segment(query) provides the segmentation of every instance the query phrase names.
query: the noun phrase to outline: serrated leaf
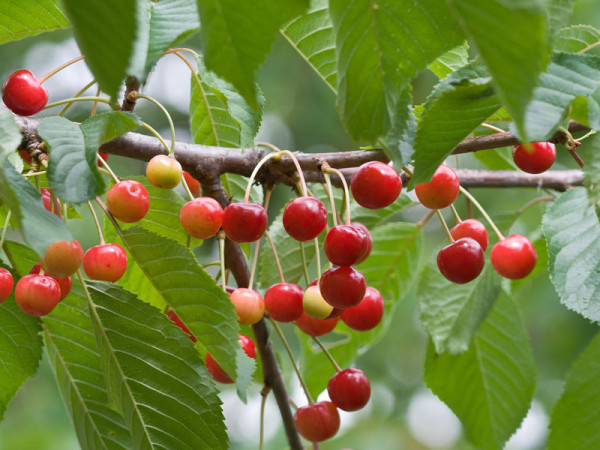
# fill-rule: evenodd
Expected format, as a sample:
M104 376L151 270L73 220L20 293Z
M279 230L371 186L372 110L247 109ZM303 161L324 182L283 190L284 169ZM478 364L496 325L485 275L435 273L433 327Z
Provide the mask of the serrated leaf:
M414 152L414 144L417 125L417 119L413 108L410 103L411 101L410 86L403 90L398 99L397 105L397 110L392 114L391 121L391 126L388 134L379 139L379 142L383 147L384 152L393 163L395 167L402 167L410 162Z
M540 74L548 62L550 55L548 44L546 12L539 0L523 0L516 2L504 0L490 0L483 2L476 0L448 0L486 65L492 77L499 96L503 104L513 118L523 140L530 140L525 123L526 108L531 99Z
M364 224L367 228L371 230L386 223L397 215L401 211L410 206L413 206L415 203L406 193L401 193L394 203L384 208L378 209L368 209L360 206L352 199L351 206L351 214L352 220Z
M92 149L93 153L94 164L96 167L96 150L103 144L128 132L133 131L144 123L134 113L119 111L109 111L97 114L83 122L81 126L82 133L84 134L86 146L86 154L88 159L92 160Z
M434 0L403 1L389 0L330 0L329 9L336 39L338 89L337 106L343 121L351 136L356 140L372 142L390 132L397 114L404 115L407 102L406 87L414 76L439 56L462 42L464 37L452 17L445 3Z
M15 153L15 151L19 146L22 140L20 128L15 121L14 117L10 111L0 107L0 167L4 164L5 160L11 155Z
M505 147L506 148L492 149L473 153L473 156L482 163L483 163L488 170L517 170L517 167L512 157L512 149Z
M32 36L45 32L67 28L69 23L61 10L58 0L27 0L29 1L9 2L3 2L2 7L2 14L0 14L0 44L2 44Z
M439 79L443 79L451 73L457 70L469 62L469 58L468 51L469 47L467 42L466 42L450 50L439 57L428 66L428 69L436 75Z
M550 278L563 304L585 317L596 322L600 321L600 224L593 204L590 204L585 188L580 187L571 189L560 195L549 207L543 219L543 231L548 245Z
M187 336L183 333L162 313L121 288L108 283L96 282L87 286L92 299L88 304L109 392L109 398L123 417L132 434L133 448L216 448L227 448L227 437L217 391L203 365L200 356Z
M600 376L600 333L596 335L587 347L574 362L568 374L564 390L552 413L550 424L550 432L547 448L551 450L559 450L567 448L576 448L580 450L591 450L597 447L599 436L598 424L600 420L600 411L597 406L600 399L600 387L597 381Z
M417 297L419 301L420 317L424 327L428 333L435 348L436 353L447 353L454 354L466 351L476 331L491 309L500 291L500 278L488 263L481 274L472 282L459 285L450 282L442 276L437 267L427 265L420 279Z
M572 14L574 4L576 0L546 0L545 3L548 15L548 24L551 36L568 22Z
M265 0L257 0L251 3L232 0L197 0L201 23L201 30L207 67L219 76L232 83L252 108L258 110L259 104L255 82L257 69L264 61L281 26L304 12L308 6L308 0L283 0L276 2Z
M589 199L597 205L600 204L600 134L596 134L591 136L586 140L584 145L579 149L578 153L586 163L583 169L584 176L583 185L587 188Z
M554 50L558 52L577 53L584 53L588 50L599 45L600 43L600 31L589 25L573 25L559 30L554 39Z
M494 307L475 335L469 348L465 353L458 355L443 354L437 356L431 343L428 348L424 376L427 386L443 401L449 406L462 422L468 439L479 448L492 449L501 449L506 441L518 427L529 409L535 388L536 371L532 351L518 305L506 293L501 293Z

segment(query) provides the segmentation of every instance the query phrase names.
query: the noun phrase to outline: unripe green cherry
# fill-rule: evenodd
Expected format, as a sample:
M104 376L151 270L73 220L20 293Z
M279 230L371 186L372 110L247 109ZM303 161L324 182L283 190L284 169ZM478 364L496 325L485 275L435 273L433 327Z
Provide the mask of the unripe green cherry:
M303 308L308 316L318 319L324 319L328 317L333 310L332 306L326 302L322 295L318 286L310 286L305 290L303 297Z
M182 176L182 167L178 161L166 155L157 155L150 160L146 168L146 175L148 179L154 186L165 189L173 189L181 182Z

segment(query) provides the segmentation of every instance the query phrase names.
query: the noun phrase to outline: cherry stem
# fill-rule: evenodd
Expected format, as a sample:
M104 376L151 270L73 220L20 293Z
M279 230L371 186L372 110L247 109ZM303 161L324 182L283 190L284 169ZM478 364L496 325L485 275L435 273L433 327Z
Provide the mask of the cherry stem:
M86 57L82 55L80 56L75 58L71 60L52 70L52 71L41 77L38 80L39 83L42 84L48 79L57 73L71 65L85 58Z
M6 217L0 237L0 253L2 250L4 245L5 239L11 216L11 212L12 211L8 210Z
M26 178L32 177L36 177L40 175L42 175L46 173L46 171L40 171L36 172L29 172L25 174L21 175Z
M167 152L170 152L169 146L166 142L154 128L148 124L144 122L142 122L142 127L151 132L162 144L167 150Z
M314 240L317 269L318 278L316 279L320 280L321 276L321 270L320 255L320 251L319 246L318 237L315 237Z
M97 109L98 103L99 102L95 101L92 106L92 109L90 113L90 117L91 117L95 116ZM101 91L100 92L100 88L98 87L96 92L96 96L99 96Z
M550 196L544 196L542 197L538 197L531 200L515 212L515 216L518 217L523 214L526 210L538 203L543 202L554 201L555 199L554 197Z
M147 95L138 92L132 91L129 95L135 99L141 98L149 101L156 105L163 113L167 119L170 128L171 136L171 148L167 147L169 151L169 155L173 155L176 140L175 133L175 129L173 121L171 116L165 107L157 100Z
M119 183L120 181L118 177L116 175L112 170L106 161L99 155L97 155L97 160L101 163L104 168L115 182L115 183Z
M280 153L270 153L264 157L258 162L250 176L245 193L243 203L249 203L250 192L255 178L257 174L260 169L268 160L276 157Z
M302 191L302 196L308 196L308 190L303 172L296 156L291 151L287 150L281 150L277 159L278 159L284 154L289 156L292 160L296 168L297 173L300 180ZM270 144L266 145L270 148L278 148Z
M299 244L301 252L301 256L303 271L305 279L307 286L310 282L309 275L308 271L306 257L303 242L299 241Z
M461 186L460 187L460 192L471 201L480 212L492 228L500 241L504 239L503 235L495 224L482 206L468 190Z
M281 283L285 283L285 280L284 275L278 254L276 250L276 248L272 239L268 231L265 231L265 236L270 245L273 252L275 261L278 271Z
M74 99L80 97L92 86L97 82L94 78L93 80L86 85L79 91L74 95ZM75 102L70 102L64 107L58 115L63 116L70 108L73 104Z
M493 131L495 131L499 133L505 133L506 131L500 128L490 124L485 123L481 123L481 126L485 128L487 128Z
M261 396L260 421L260 425L259 446L259 450L263 450L264 436L264 425L265 407L268 394L270 392L270 388L265 384L261 392Z
M336 361L333 356L328 350L318 337L313 337L313 339L318 345L330 361L336 370L336 372L340 372L342 370L341 368Z
M339 170L331 167L324 160L322 167L324 167L326 172L335 173L340 179L342 183L344 192L344 196L346 201L346 225L350 225L351 221L350 200L348 185L344 176Z
M460 224L462 221L458 213L458 212L455 207L454 204L451 204L450 207L453 214L457 222L457 224Z
M163 53L166 54L172 54L170 53L176 54L179 52L186 52L191 54L195 56L196 57L200 56L199 55L197 52L192 49L188 48L171 48L173 49L169 49Z
M93 206L91 202L89 200L87 203L89 208L99 236L100 244L100 245L104 245L105 244L105 240L103 234L99 221Z
M182 185L188 196L190 200L190 201L195 199L195 198L188 185L186 180L184 176L182 176L181 181Z
M254 252L252 265L250 275L248 286L248 289L252 289L253 284L255 276L259 254L261 239L256 240ZM266 188L264 199L263 206L266 211L268 208L269 202L273 187Z
M593 130L591 130L583 136L577 139L580 142L588 138L597 133L597 131Z
M270 322L280 338L286 350L299 380L308 400L309 404L314 404L314 401L302 376L294 358L292 352L286 339L282 331L277 322L270 318L269 319Z
M111 104L109 100L105 98L101 97L93 96L82 96L80 97L76 97L60 100L52 103L48 103L43 109L45 110L51 108L55 106L77 102L81 102L88 101L98 102L110 105Z
M217 234L217 238L219 246L220 265L221 279L221 283L223 291L227 294L225 274L225 240L226 236L223 230L220 230Z
M200 266L203 268L203 269L208 267L215 266L220 266L221 263L220 260L218 261L214 261L207 263L206 263Z
M439 209L436 209L435 212L436 212L441 223L445 231L450 242L453 244L454 240L448 227L444 218Z
M333 225L337 226L338 222L337 221L337 214L331 181L329 174L326 172L324 173L324 177L326 184L326 188L327 192L330 202L332 211Z
M431 218L435 213L436 210L429 210L425 216L415 224L417 227L421 227L422 228Z

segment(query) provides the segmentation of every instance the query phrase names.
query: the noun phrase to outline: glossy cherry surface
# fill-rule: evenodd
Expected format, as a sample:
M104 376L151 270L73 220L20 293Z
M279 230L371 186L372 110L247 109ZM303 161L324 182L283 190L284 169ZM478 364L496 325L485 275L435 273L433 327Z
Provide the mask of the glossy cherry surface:
M84 270L90 279L97 280L115 282L121 278L127 269L127 257L123 248L117 244L112 243L99 245L92 247L86 251L83 262Z
M320 279L319 286L323 297L327 303L336 308L350 308L358 305L365 295L366 289L366 282L364 276L357 270L351 267L345 266L325 270Z
M318 319L308 316L304 311L296 321L296 325L306 334L310 336L316 337L324 335L332 331L336 326L339 320L338 318L328 319Z
M54 197L54 208L52 208L52 194L50 190L46 188L40 188L40 192L45 209L51 212L60 217L62 213L62 207L60 202L58 198Z
M172 310L167 310L166 314L172 322L184 332L189 335L190 340L195 343L197 340L190 330L188 328L181 320L177 314Z
M0 267L0 303L4 301L9 296L12 291L14 285L14 281L11 273L6 269Z
M258 322L264 315L265 305L262 296L256 291L245 288L238 288L230 294L230 298L235 306L235 311L239 319L239 323L243 325L252 325Z
M201 189L200 182L191 176L187 171L183 171L183 177L185 180L191 193L196 197L199 197L201 194Z
M309 286L305 291L303 297L303 310L310 317L318 319L325 319L332 313L333 307L324 299L319 287L317 286Z
M357 265L363 261L370 255L372 248L372 239L371 235L369 231L365 225L359 222L352 222L351 224L358 232L362 234L365 241L366 242L365 247L365 252L362 257L358 260Z
M354 198L358 204L366 208L373 209L383 208L393 203L398 197L402 188L402 182L401 178L393 168L388 165L381 162L373 161L364 164L358 169L352 177L351 184L351 191Z
M550 142L535 142L527 145L523 144L515 146L513 150L513 159L518 168L525 172L532 174L537 174L542 173L549 169L553 164L556 158L556 148L554 144Z
M111 187L107 194L106 201L106 205L111 214L120 221L126 223L133 223L142 219L147 213L149 209L149 198L146 188L140 183L133 180L124 180Z
M490 255L490 259L495 270L504 277L511 279L520 279L525 277L531 273L535 266L537 261L537 254L530 240L524 236L520 235L512 235L493 245Z
M447 207L455 201L458 195L460 186L459 179L454 170L443 164L438 167L430 182L418 184L415 188L415 192L418 199L425 207L432 209L439 209Z
M325 401L298 408L294 415L294 423L299 433L306 439L312 442L320 442L328 439L334 436L340 428L340 419L339 412L334 404L329 401Z
M361 261L367 252L369 243L366 235L363 230L351 225L338 225L331 228L327 234L324 241L324 248L327 258L332 264L340 266L351 266Z
M226 384L230 384L234 382L224 370L219 366L210 353L207 352L205 362L206 368L215 381ZM256 359L256 350L254 342L249 337L239 334L239 342L246 355L251 358Z
M65 241L57 241L52 243L47 247L46 252L42 261L42 267L47 274L57 278L65 278L71 275L79 269L83 261L84 252L78 240L74 240L69 242Z
M311 240L318 236L325 228L327 224L327 209L320 200L313 197L297 197L288 203L284 210L283 217L283 225L288 234L294 239L303 242Z
M72 277L70 276L65 278L61 278L51 277L59 284L60 290L60 301L62 301L69 293L72 287ZM32 274L39 274L41 270L41 265L37 262L32 268L29 273Z
M481 272L483 268L485 260L483 251L478 242L471 238L461 238L441 249L438 254L437 259L438 267L443 276L453 283L462 284L467 283L475 279Z
M299 285L291 283L278 283L268 288L264 296L265 307L271 318L281 322L290 322L299 318L303 311L303 299L304 291Z
M48 94L46 89L42 86L34 75L28 70L22 69L14 72L7 78L3 86L3 90L2 97L5 104L10 110L16 114L24 116L29 116L35 114L43 109L47 103L48 99Z
M223 214L223 210L221 206L215 199L208 197L200 197L186 203L182 208L180 212L180 222L185 231L192 236L199 239L207 239L216 235L222 224Z
M23 277L18 281L15 290L15 299L18 306L27 314L34 316L44 316L51 312L60 301L60 288L58 282L53 278L49 276L31 274Z
M180 163L173 158L162 154L153 157L148 163L146 170L146 175L148 179L154 186L165 189L173 189L181 182L182 174L182 168Z
M374 328L381 322L384 312L384 301L379 291L372 287L368 286L363 298L357 306L343 310L341 317L342 321L349 327L358 331L366 331Z
M262 206L255 203L250 203L236 202L228 205L223 211L222 224L223 229L229 238L235 242L254 242L261 238L267 228L268 220L267 214L265 210Z
M483 251L485 252L489 243L489 237L485 226L478 219L466 219L452 228L451 233L453 239L457 240L464 237L469 237L477 241L480 245Z
M327 388L328 393L331 400L338 408L347 411L355 411L361 409L367 404L370 397L371 390L370 383L366 375L360 369L352 368L348 368L337 373L329 380Z

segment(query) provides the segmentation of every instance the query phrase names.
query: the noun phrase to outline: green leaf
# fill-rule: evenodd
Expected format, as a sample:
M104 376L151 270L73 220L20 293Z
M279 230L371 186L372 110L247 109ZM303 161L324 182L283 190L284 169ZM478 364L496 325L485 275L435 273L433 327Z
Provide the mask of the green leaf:
M20 128L15 121L13 114L8 109L0 108L0 166L2 166L6 160L8 158L13 155L23 139Z
M435 0L400 1L394 0L330 0L329 8L336 39L337 57L338 95L337 105L343 121L351 136L356 140L372 142L390 132L398 114L405 116L409 98L406 94L406 88L413 77L439 56L461 43L464 38L445 3ZM396 123L396 129L404 129Z
M257 68L264 62L279 29L282 25L304 12L308 6L308 0L283 0L276 2L265 0L258 0L251 2L240 2L236 0L197 0L201 23L201 30L207 67L219 76L232 83L252 108L258 111L259 105L255 81Z
M472 282L465 284L454 284L445 279L440 273L437 267L427 266L421 276L417 295L420 307L420 317L425 329L428 333L435 348L436 353L449 353L454 354L466 351L476 331L491 309L500 291L500 278L488 263L481 274Z
M600 411L597 406L600 401L600 386L597 381L600 376L600 334L597 334L573 364L568 374L563 394L557 403L552 413L550 424L550 432L547 449L558 450L569 448L581 450L591 450L597 447L599 435L598 423L600 422Z
M435 74L438 78L443 79L451 73L457 70L469 62L469 58L468 51L469 47L467 42L466 42L450 50L439 57L428 66L428 69Z
M94 160L94 166L96 166L96 154L98 147L107 142L126 133L134 130L143 124L137 115L128 112L116 111L110 111L98 114L88 119L81 124L81 129L85 137L86 149L86 155L89 160Z
M241 175L233 174L223 174L221 177L223 184L228 196L232 199L242 201L244 197L248 182L247 178ZM255 184L251 187L249 201L255 203L262 204L264 197L262 186L257 184Z
M112 284L96 282L87 286L92 299L88 304L108 388L109 398L123 417L132 434L133 448L172 448L185 449L212 448L216 449L227 448L227 438L217 391L203 365L200 356L187 336L157 309L139 300L135 296Z
M27 275L35 264L39 262L39 257L35 252L25 245L19 242L7 240L4 245L3 250L4 250L12 268L16 271L19 277Z
M507 147L504 148L492 149L484 151L474 152L473 156L482 163L483 163L488 170L517 170L517 167L512 157L512 149Z
M523 140L530 139L525 126L525 116L526 108L532 98L534 89L538 82L539 75L546 65L550 56L547 39L547 17L540 1L532 0L509 1L505 0L490 0L483 2L479 0L448 0L486 65L492 77L500 99L513 118Z
M569 23L569 20L572 14L574 4L576 0L546 0L545 3L548 15L548 21L550 36L562 28L565 24Z
M587 188L590 201L593 201L596 205L600 205L600 134L594 134L588 138L578 152L585 162L585 165L583 169L584 175L583 185Z
M532 351L518 305L506 293L502 293L498 298L494 307L475 335L467 352L459 355L442 354L437 356L432 345L428 347L424 378L427 385L441 400L449 406L462 422L468 439L479 448L492 449L502 449L505 442L518 427L529 409L535 388L536 372Z
M590 204L585 188L580 187L571 189L562 194L549 207L543 219L543 232L548 244L550 278L563 304L585 317L596 322L600 321L600 224L593 204Z
M10 2L3 2L2 7L2 13L0 16L0 44L2 44L32 36L45 32L67 28L69 23L61 10L58 0L26 0L28 1Z
M352 199L351 206L351 216L353 221L361 223L371 230L386 223L397 216L399 212L410 206L412 206L416 204L406 193L401 193L394 203L384 208L378 209L368 209L360 206Z
M411 100L410 87L407 87L400 95L398 101L398 108L391 118L391 126L388 134L379 139L379 143L383 146L384 153L389 157L396 167L402 167L410 162L414 152L414 143L417 124L416 116L413 108L410 104Z
M579 53L584 53L588 50L600 44L600 31L589 25L574 25L560 29L555 37L554 46L554 50L558 52Z

